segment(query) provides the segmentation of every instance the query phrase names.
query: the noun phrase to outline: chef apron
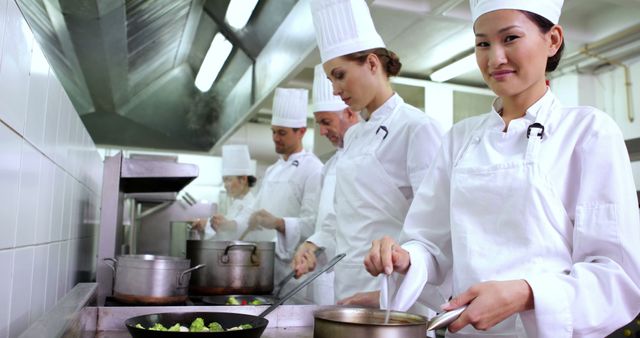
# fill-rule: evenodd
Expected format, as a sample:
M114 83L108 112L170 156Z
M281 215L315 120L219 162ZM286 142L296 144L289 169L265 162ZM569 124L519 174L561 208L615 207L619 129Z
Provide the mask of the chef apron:
M526 137L519 133L507 134L494 128L478 131L469 138L454 162L451 181L451 235L453 254L454 294L458 294L483 281L525 279L530 276L542 273L570 271L571 265L570 247L573 227L561 200L539 165L539 160L547 134L544 130L544 125L550 114L559 109L559 104L555 99L549 106L540 108L535 123L528 127L528 141L524 158L503 163L496 159L487 164L460 164L466 155L479 151L480 147L486 147L487 152L500 153L500 145L509 137ZM447 337L527 337L519 315L534 316L532 310L508 318L487 332L477 331L469 325L456 334L447 333ZM564 332L538 332L533 328L526 327L531 337L564 337Z
M365 270L363 262L373 240L388 235L397 238L400 233L411 202L405 197L394 183L376 156L376 152L394 130L389 127L395 119L399 118L399 108L405 104L401 101L389 116L380 124L366 123L359 128L353 138L345 147L344 153L337 164L337 179L334 205L338 222L336 232L337 240L336 247L337 253L343 252L348 254L335 268L335 299L340 300L360 292L379 290L379 281Z
M337 161L342 155L343 149L338 149L332 160L335 161L326 172L323 181L317 215L317 220L323 220L333 207L333 203L334 199L336 182L336 165ZM335 272L331 270L319 276L311 285L310 283L309 292L314 303L320 305L331 305L335 304L334 285ZM335 255L335 252L324 252L324 256L329 259ZM315 232L320 232L319 223L316 226Z

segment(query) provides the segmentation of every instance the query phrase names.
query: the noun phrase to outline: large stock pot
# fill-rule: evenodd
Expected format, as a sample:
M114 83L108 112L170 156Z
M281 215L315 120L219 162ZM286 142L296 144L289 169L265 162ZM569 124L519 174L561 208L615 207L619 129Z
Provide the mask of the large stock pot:
M191 294L204 295L251 294L255 295L272 293L274 286L274 274L275 242L214 241L200 240L187 240L187 257L195 264L206 264L205 268L193 273L190 283Z
M190 268L190 260L176 257L147 255L121 255L116 259L108 258L104 260L114 264L107 263L114 272L114 298L124 303L139 304L167 304L178 303L186 301L189 282L191 272L205 266L201 265Z

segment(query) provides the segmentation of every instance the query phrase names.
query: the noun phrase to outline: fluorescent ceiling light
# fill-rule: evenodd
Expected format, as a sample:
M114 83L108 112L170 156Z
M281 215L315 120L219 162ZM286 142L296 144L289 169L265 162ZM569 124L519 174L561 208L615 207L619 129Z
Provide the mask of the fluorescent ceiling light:
M257 4L258 0L231 0L226 13L225 17L227 22L233 29L237 30L241 29L246 25L254 10Z
M229 55L233 47L233 46L221 33L217 33L214 38L206 54L195 80L195 85L200 91L205 92L209 90L217 77L221 69Z
M477 66L474 52L469 55L438 70L434 72L430 75L430 80L437 82L443 82L476 69Z

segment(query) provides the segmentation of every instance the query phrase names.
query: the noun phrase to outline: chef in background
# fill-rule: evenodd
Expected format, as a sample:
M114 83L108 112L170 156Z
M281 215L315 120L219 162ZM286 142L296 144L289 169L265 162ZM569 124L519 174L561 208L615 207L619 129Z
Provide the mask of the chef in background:
M322 246L335 247L337 252L344 252L348 254L335 268L335 295L341 304L354 304L379 307L379 285L377 279L369 275L362 264L372 241L384 234L395 237L400 234L407 211L415 193L439 148L442 129L434 118L406 103L391 87L389 77L397 75L402 67L398 56L386 48L383 41L376 31L365 0L312 0L311 5L313 22L324 70L332 84L334 91L352 111L360 111L365 120L348 132L343 152L336 164L335 215L324 218L328 220L335 216L335 235L327 237ZM297 273L301 274L308 271L303 263Z
M608 114L589 106L566 107L546 84L546 73L554 71L559 64L564 43L563 27L558 25L563 0L471 0L476 61L486 83L498 97L486 114L466 119L454 125L446 138L433 166L420 187L406 219L402 247L389 237L374 241L365 264L372 274L397 272L391 280L398 278L396 298L389 307L402 310L421 297L421 292L440 282L446 274L453 272L454 298L441 307L448 311L467 305L459 318L447 327L449 337L604 337L631 321L640 311L640 225L637 196L628 153L620 129Z
M204 240L237 240L241 235L238 231L235 219L240 217L244 214L247 218L251 213L255 198L251 190L257 181L255 175L255 167L252 163L250 157L249 150L247 145L224 145L222 148L222 174L224 186L231 203L225 216L219 213L206 220L197 219L192 226L201 231L204 229Z
M276 151L281 157L267 169L253 207L254 213L249 217L236 218L240 239L248 241L276 241L275 281L279 281L292 271L290 265L297 246L312 234L314 230L321 180L322 162L312 153L303 148L302 140L307 128L308 91L305 89L277 88L274 96L272 114L272 137ZM287 289L296 284L288 282Z
M316 252L318 245L324 247L324 253L319 257L322 262L336 254L334 236L335 238L335 218L330 221L326 219L330 214L334 215L333 209L336 178L336 165L343 152L346 135L350 129L360 121L359 113L351 110L339 97L334 95L332 85L325 74L321 64L314 67L313 98L313 110L316 123L316 132L325 137L336 147L336 153L325 163L322 173L322 185L314 234L297 249L292 266L303 264L308 265L307 269L312 270L316 267ZM335 304L334 297L334 271L319 276L312 284L311 293L314 304L327 305ZM328 236L329 240L323 240Z

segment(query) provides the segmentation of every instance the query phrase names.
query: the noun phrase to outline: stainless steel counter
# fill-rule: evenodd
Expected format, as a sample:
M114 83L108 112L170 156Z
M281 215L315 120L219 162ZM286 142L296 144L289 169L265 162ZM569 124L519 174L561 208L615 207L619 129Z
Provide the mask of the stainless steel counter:
M274 328L265 330L261 338L313 338L313 327L300 327L298 328ZM128 332L118 331L103 331L98 333L94 336L86 336L86 338L92 337L101 338L130 338L131 336Z

